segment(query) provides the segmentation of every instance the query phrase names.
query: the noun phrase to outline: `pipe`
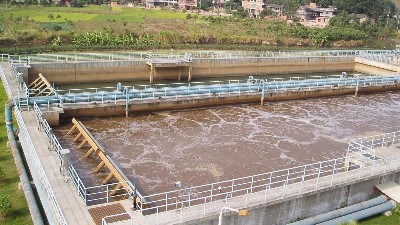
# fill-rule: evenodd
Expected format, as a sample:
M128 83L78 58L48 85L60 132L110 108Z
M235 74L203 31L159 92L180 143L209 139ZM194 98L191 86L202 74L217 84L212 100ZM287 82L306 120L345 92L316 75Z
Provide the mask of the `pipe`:
M373 199L356 204L329 212L313 217L291 223L288 225L312 225L320 223L340 217L346 215L371 207L382 204L388 200L386 196L382 195Z
M265 80L255 83L244 83L209 85L171 87L160 89L155 89L151 88L143 90L135 90L124 89L124 92L105 92L83 93L71 93L60 96L67 103L72 103L98 101L107 101L124 100L126 101L133 98L156 98L168 96L206 94L216 94L226 92L242 92L249 91L260 92L260 90L265 93L265 89L270 90L285 89L299 89L325 86L356 85L356 92L358 92L358 85L361 84L367 85L371 83L381 82L394 83L400 81L400 76L396 77L390 77L372 78L368 77L362 78L358 77L349 79L321 79L299 80L266 82ZM37 104L47 104L60 103L60 99L56 98L56 96L43 96L41 97L36 97L33 99L28 99L28 104L32 105L35 100Z
M382 204L369 208L350 214L331 220L321 223L319 224L322 225L334 225L344 223L350 221L356 221L360 220L379 214L383 213L387 211L391 211L397 207L396 203L392 200L391 200Z
M37 191L40 199L40 201L45 212L49 224L56 224L51 210L48 201L48 199L40 182L40 178L38 178L38 177L35 170L31 168L34 168L32 161L27 159L28 167L32 169L30 169L33 180L36 186ZM20 132L19 136L21 143L23 151L26 157L28 154L27 149L28 147L25 142L25 137L21 135L21 133Z
M14 105L14 100L8 100L5 107L5 114L7 133L11 150L14 158L18 173L20 176L20 182L26 198L28 205L29 210L32 220L35 225L44 225L44 222L31 186L22 158L19 151L13 130L12 109Z

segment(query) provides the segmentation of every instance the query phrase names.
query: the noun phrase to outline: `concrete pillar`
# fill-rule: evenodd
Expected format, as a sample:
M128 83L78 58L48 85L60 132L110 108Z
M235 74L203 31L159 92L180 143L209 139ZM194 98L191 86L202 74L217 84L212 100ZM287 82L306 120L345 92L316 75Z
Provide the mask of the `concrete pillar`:
M154 68L153 64L151 64L150 77L150 83L153 83L154 79L155 68Z
M181 80L182 68L183 67L179 67L178 77L178 81L180 81Z
M189 70L188 81L190 82L192 78L192 66L189 66Z
M357 81L355 93L355 97L359 96L358 95L359 85L359 80L360 82L359 77L358 75L357 77Z

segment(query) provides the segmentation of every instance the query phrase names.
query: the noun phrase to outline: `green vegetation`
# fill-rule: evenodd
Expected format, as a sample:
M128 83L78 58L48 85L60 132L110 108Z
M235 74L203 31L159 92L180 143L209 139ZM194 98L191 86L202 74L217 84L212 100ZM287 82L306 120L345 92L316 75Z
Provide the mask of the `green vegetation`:
M10 200L9 196L6 196L2 194L0 194L0 221L4 220L10 213L12 209L11 201Z
M399 223L399 216L397 215L393 215L388 217L383 215L378 215L380 216L375 216L358 222L359 225L376 225L380 224L385 225L398 225Z
M19 177L14 161L11 151L7 146L7 141L8 139L4 119L0 120L0 164L3 169L5 176L2 178L0 178L0 224L9 225L18 225L22 224L27 225L33 224L30 216L25 197L23 191L18 189L19 181ZM4 112L4 107L7 97L4 90L3 85L0 85L0 117L3 118L5 117Z
M8 8L0 7L0 52L19 53L24 53L46 51L67 51L105 49L134 49L173 48L197 48L240 49L245 48L257 50L291 47L313 48L324 47L333 47L338 48L366 46L377 47L377 37L389 47L397 36L396 31L397 22L392 19L388 21L380 21L385 25L368 23L359 24L350 19L345 23L334 22L326 29L308 28L298 23L288 24L278 19L268 20L246 19L242 17L246 15L237 0L233 0L228 4L234 10L234 16L228 17L203 16L196 14L188 14L164 10L148 10L141 8L98 6L93 5L81 7L64 7L27 5L9 5Z
M397 209L393 211L393 213L391 216L379 215L374 216L364 220L358 222L357 224L362 225L375 225L379 224L386 225L396 225L400 224L400 203L397 207Z

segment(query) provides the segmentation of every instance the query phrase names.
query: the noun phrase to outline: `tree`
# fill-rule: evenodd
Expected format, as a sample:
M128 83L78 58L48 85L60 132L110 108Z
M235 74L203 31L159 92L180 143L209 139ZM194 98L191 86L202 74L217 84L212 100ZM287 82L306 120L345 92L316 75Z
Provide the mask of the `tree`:
M74 7L83 7L85 3L83 0L72 0L71 2L71 6Z
M213 0L202 0L201 3L200 9L201 8L203 10L208 10L213 4Z
M291 15L295 14L298 8L302 5L303 1L301 0L268 0L268 3L271 4L283 4L284 6L283 13L286 15Z
M326 7L324 8L331 6L332 6L332 0L315 0L315 2L318 6L322 7Z
M243 7L239 6L235 12L233 12L233 15L234 17L243 18L247 17L247 13L248 12L244 11Z
M235 0L228 0L230 1L226 1L224 4L224 8L227 10L235 10L239 7L241 6L241 1Z
M278 13L270 9L266 10L265 7L260 13L260 17L263 18L267 16L273 17L277 17L278 15Z
M329 20L329 26L342 27L348 27L350 24L350 19L349 15L345 13L342 13L333 17Z
M332 3L333 6L338 9L339 13L344 12L348 14L356 13L357 14L365 14L372 18L378 19L381 16L385 16L389 13L391 16L395 11L396 13L396 8L394 4L394 3L389 0L333 0Z

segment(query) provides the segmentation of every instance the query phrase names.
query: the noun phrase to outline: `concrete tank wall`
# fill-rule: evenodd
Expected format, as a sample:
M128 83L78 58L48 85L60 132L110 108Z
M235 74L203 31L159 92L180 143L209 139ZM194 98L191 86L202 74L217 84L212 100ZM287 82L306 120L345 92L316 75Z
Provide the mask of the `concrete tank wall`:
M157 111L188 109L192 108L207 107L228 104L248 103L255 102L261 102L261 92L249 95L218 96L220 95L203 96L198 98L172 99L160 99L137 101L131 101L129 105L129 110L131 115L138 113ZM301 99L344 95L355 94L355 88L341 87L331 88L315 90L304 90L280 92L274 92L266 93L265 96L264 103L268 105L268 102ZM59 116L64 117L72 117L85 116L83 117L100 116L125 115L125 103L124 101L114 104L112 100L110 103L102 104L93 104L85 105L85 107L68 107L64 108L64 112ZM359 93L369 93L387 91L400 90L400 84L390 84L392 85L370 86L363 86L359 88Z
M251 75L278 74L309 73L321 72L322 73L331 72L354 71L354 57L300 57L298 58L254 58L232 59L198 59L193 62L193 77L197 78L200 77L236 76Z
M363 73L374 74L378 74L382 75L387 74L399 73L400 69L400 67L396 65L389 64L381 62L363 58L359 57L355 57L354 62L354 70Z
M135 80L146 80L149 76L148 67L145 63L145 61L105 61L101 62L74 62L52 63L38 63L32 64L29 70L29 84L37 78L39 73L42 73L51 83L55 83L59 85L64 84L90 83L97 82L113 82Z
M371 199L378 195L375 185L385 182L390 181L400 182L400 172L396 172L388 175L377 176L373 178L359 182L350 183L344 186L335 186L309 194L295 198L287 199L283 201L270 202L252 207L248 207L250 215L244 217L240 217L235 213L224 214L223 221L223 225L281 225L296 221L297 220L314 216L343 207ZM218 216L210 216L185 223L182 223L186 225L218 225Z
M252 58L230 59L195 59L192 64L192 78L253 75L302 73L354 71L354 57L301 57L297 58ZM28 82L30 83L37 78L39 73L42 73L50 82L58 85L65 84L90 83L97 82L112 82L142 80L149 80L150 68L143 59L139 61L115 61L91 62L34 63L29 70L29 77ZM178 80L179 68L156 68L154 76L155 80L168 79ZM182 67L181 76L181 80L187 80L189 72L187 67Z

